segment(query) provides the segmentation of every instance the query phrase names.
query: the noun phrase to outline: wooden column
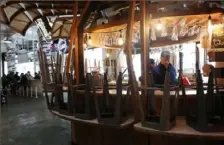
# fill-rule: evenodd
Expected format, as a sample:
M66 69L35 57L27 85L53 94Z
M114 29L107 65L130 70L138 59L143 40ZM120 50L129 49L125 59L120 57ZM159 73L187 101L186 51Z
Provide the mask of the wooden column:
M135 5L136 1L134 0L130 2L129 9L128 23L127 25L126 38L125 49L127 64L128 68L129 78L131 83L132 89L131 88L132 100L132 104L134 111L135 117L138 121L139 117L139 111L137 103L137 99L139 99L139 95L138 86L136 79L135 73L134 72L132 56L132 36L134 20L135 9Z
M75 42L74 38L76 38L75 33L76 35L77 27L77 17L78 7L78 3L76 0L75 3L73 11L73 19L72 28L70 34L71 32L70 37L69 52L68 54L66 68L66 72L70 72L71 61L73 49L73 45Z
M77 35L78 37L76 39L76 50L75 55L76 53L75 62L75 70L77 73L76 77L77 83L82 84L86 83L85 82L84 75L84 57L83 40L84 26L90 14L95 8L94 6L95 2L89 1L87 1L81 15L77 25Z
M149 76L148 78L149 71L149 64L148 66L149 58L149 17L148 6L147 1L140 1L140 31L141 49L141 84L142 86L147 87L148 85ZM146 109L147 96L147 92L146 90L142 90L141 99L140 101L143 101L145 106L144 105L144 109ZM145 110L141 110L142 118L144 118L142 111L146 111Z

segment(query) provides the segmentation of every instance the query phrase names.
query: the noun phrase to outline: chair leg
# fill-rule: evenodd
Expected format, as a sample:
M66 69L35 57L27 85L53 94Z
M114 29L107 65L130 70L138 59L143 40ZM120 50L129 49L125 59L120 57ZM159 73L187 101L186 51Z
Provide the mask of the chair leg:
M31 97L33 97L33 89L32 91L33 87L31 85L31 92L30 90L31 94Z
M25 96L25 88L23 86L22 90L23 92L23 96Z
M39 88L35 87L35 94L36 98L38 98L37 91L37 89Z
M28 97L29 91L28 93L29 89L27 85L27 92L26 96Z

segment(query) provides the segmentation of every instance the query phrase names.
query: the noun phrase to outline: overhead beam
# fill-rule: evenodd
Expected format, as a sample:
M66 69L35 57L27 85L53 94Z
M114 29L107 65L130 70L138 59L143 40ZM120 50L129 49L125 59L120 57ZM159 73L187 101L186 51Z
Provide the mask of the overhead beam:
M34 18L32 23L32 21L30 21L22 31L18 31L20 30L14 28L9 25L9 27L22 34L22 35L26 35L25 34L27 30L33 22L35 22L37 19L48 16L52 16L52 13L48 13L50 14L45 14L44 16L40 15ZM57 14L55 15L62 15L59 13ZM72 15L72 13L70 14L69 12L69 15Z
M10 17L10 22L18 15L23 12L26 11L32 10L35 9L52 9L52 6L51 5L43 6L38 6L34 4L31 6L26 7L26 9L22 8L20 9L16 12ZM59 9L72 9L73 5L67 5L66 7L64 6L54 6L54 9L58 10Z

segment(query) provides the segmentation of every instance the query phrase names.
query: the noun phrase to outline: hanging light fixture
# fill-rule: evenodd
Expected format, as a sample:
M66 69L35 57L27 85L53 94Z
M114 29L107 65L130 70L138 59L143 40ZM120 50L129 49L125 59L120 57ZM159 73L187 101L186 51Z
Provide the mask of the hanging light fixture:
M162 25L160 20L159 20L157 25L156 28L156 29L160 31L162 29Z
M88 44L91 45L92 43L91 37L89 33L88 42Z
M209 15L208 18L208 32L211 33L213 29L212 23L211 20L211 15Z
M107 50L106 57L108 58L110 55L110 53L108 49Z
M124 43L124 41L122 37L122 32L120 30L120 36L118 40L118 44L121 45L125 44Z
M84 50L86 47L87 49L87 44L85 42L83 45Z

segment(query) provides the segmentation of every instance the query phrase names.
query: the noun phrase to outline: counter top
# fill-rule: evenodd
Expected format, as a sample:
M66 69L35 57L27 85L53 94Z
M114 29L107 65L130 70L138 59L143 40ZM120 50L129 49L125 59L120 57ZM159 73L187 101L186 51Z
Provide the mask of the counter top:
M201 137L220 139L224 139L224 131L222 132L208 132L206 133L200 132L192 128L186 124L186 119L185 121L184 117L177 117L176 124L177 125L168 131L162 131L145 127L142 126L141 123L138 123L134 125L135 130L141 132L149 134L167 135L170 136L185 136L194 137L198 137L203 138Z

